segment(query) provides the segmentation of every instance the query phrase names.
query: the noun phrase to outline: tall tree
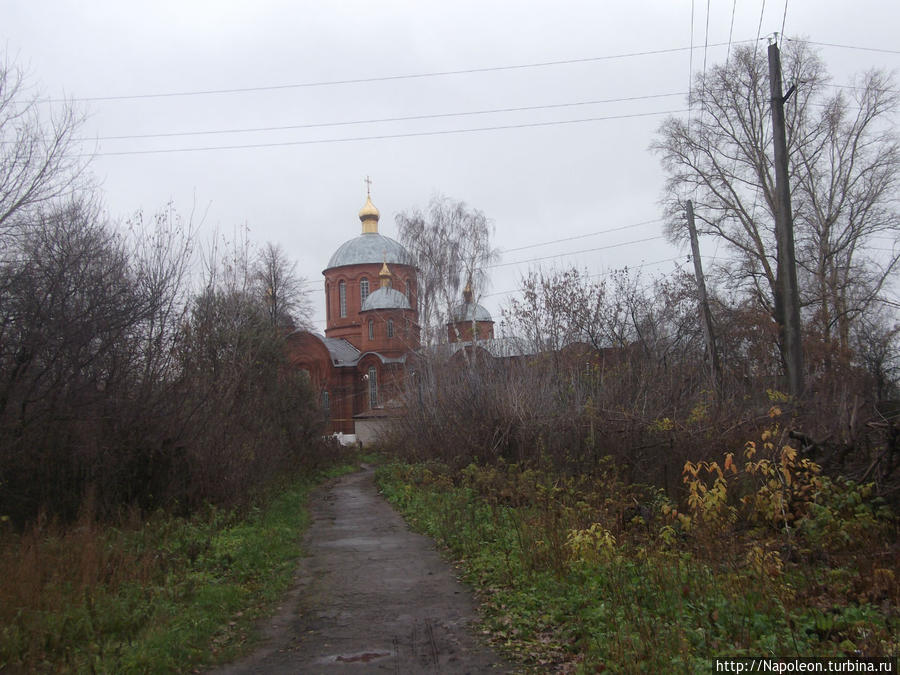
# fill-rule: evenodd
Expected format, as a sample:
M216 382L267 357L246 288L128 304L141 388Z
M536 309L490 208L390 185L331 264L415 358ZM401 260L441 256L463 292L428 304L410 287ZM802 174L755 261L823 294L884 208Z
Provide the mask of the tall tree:
M277 326L309 326L312 313L312 306L306 288L306 279L297 275L296 262L289 261L281 245L269 242L259 251L254 268L254 277L258 291L264 302L267 316L271 324Z
M891 78L880 72L867 73L850 91L832 88L823 62L801 41L788 41L783 60L784 82L797 87L785 110L795 232L805 314L827 341L836 335L842 346L847 346L851 322L872 304L900 258L897 253L879 259L872 253L872 241L875 236L898 237L896 189L900 159L896 134L887 122L899 105ZM721 272L731 286L751 292L773 317L777 307L774 216L777 208L769 104L768 69L764 51L748 46L736 48L730 60L696 76L691 119L669 118L664 122L652 147L659 154L668 177L664 198L672 238L688 238L688 228L683 216L686 199L693 199L700 233L720 239L730 248L737 262Z
M37 94L28 92L22 71L0 61L0 252L4 249L10 236L20 232L35 220L23 217L37 208L46 207L50 202L72 196L85 186L85 170L88 161L75 152L76 136L84 117L73 104L64 104L48 110L42 106Z
M483 293L486 286L488 265L500 258L498 250L492 247L493 225L480 210L470 208L463 202L436 195L431 198L426 214L417 208L398 214L396 220L401 240L413 257L418 270L418 303L424 344L433 344L446 335L446 326L453 308L462 302L462 288L471 282L476 298Z

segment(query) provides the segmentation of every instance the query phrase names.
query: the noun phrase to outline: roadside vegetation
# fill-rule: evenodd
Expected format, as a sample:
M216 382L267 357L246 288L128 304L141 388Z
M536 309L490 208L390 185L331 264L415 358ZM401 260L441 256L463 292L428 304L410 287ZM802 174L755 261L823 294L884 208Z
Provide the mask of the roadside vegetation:
M481 601L484 631L492 642L537 672L706 672L713 656L765 655L794 656L894 655L900 647L900 596L896 518L869 486L823 477L817 465L799 458L780 433L776 410L773 425L756 441L717 463L686 464L683 476L688 494L683 509L656 487L624 483L611 462L601 462L590 474L566 475L545 466L528 467L512 464L470 465L457 472L437 463L384 465L378 473L380 487L416 528L435 538L460 563Z
M251 621L289 585L304 519L304 498L313 479L342 462L340 449L321 441L324 419L308 377L288 362L284 337L308 317L309 307L301 280L278 245L256 246L239 234L230 241L217 236L206 245L197 241L197 224L171 207L118 219L107 213L78 141L82 116L72 103L49 108L14 67L0 62L0 670L72 672L171 672L232 657L249 638Z
M210 505L188 516L176 516L162 510L144 515L134 508L115 522L98 523L87 509L76 522L64 527L47 523L36 524L22 534L5 534L0 551L0 669L63 672L185 672L199 666L225 662L240 654L254 638L253 625L290 587L300 552L300 535L307 524L306 500L313 480L298 478L277 486L266 497L241 510L223 509ZM333 475L354 468L344 464L320 476Z

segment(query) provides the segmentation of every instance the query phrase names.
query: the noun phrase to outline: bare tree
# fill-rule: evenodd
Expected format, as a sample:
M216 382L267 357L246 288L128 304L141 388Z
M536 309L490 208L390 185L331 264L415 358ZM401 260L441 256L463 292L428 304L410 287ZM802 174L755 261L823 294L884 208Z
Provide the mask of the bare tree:
M841 341L846 345L850 321L870 306L898 261L897 253L878 266L871 254L872 237L881 234L896 238L898 224L895 193L900 160L896 135L886 123L899 104L890 78L880 73L869 73L858 84L853 102L846 94L829 90L826 68L801 40L789 42L784 61L784 81L797 87L786 108L792 200L794 207L798 262L803 272L803 294L808 316L812 314L827 339L837 325ZM749 46L737 48L729 61L696 76L694 114L689 120L671 117L664 122L652 147L660 155L668 177L664 201L669 218L669 233L675 239L687 238L688 229L683 217L685 200L693 199L700 233L722 239L736 256L737 264L718 271L733 287L750 292L774 318L777 308L774 221L776 199L765 53Z
M487 276L487 266L499 258L499 251L491 246L492 224L480 210L470 208L463 202L436 195L430 201L427 214L416 208L408 212L402 212L396 217L400 238L413 257L418 270L418 301L424 344L435 344L446 334L446 326L453 308L461 302L463 286L471 282L477 296L485 291Z
M254 278L258 287L258 292L264 301L267 315L272 325L281 326L309 327L311 324L312 306L305 278L297 275L295 262L289 261L281 245L269 242L259 251L254 270Z
M53 201L71 196L85 187L85 168L88 161L75 152L76 134L84 118L74 105L66 104L50 109L49 114L42 113L42 107L37 95L28 92L22 72L14 67L0 63L0 247L8 237L34 221L21 216Z
M898 110L898 95L892 91L894 83L881 72L870 72L860 78L850 96L841 90L824 101L822 114L814 118L801 117L797 120L799 135L804 141L795 145L798 203L795 219L799 223L804 254L800 261L808 278L807 300L817 308L817 323L826 342L835 336L841 349L849 348L852 322L869 308L900 259L900 250L881 263L867 249L875 236L885 236L897 241L900 224L896 192L900 159L900 149L894 132L878 124L882 118Z

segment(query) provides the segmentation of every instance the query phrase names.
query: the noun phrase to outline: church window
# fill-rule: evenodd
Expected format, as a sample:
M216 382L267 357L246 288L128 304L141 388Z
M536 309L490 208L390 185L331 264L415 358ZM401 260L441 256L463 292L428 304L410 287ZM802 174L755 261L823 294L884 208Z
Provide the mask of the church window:
M347 305L346 288L346 284L343 280L339 284L339 294L340 316L342 318L347 316Z
M328 390L322 390L322 409L324 413L326 418L330 417L330 412L331 408L330 403L330 396Z
M361 306L366 300L369 294L369 282L367 278L362 278L360 281L360 288Z
M326 293L326 319L330 321L331 317L330 291L332 290L327 282L325 287Z
M370 319L368 322L368 334L369 340L374 340L374 321Z
M411 279L408 278L406 281L406 297L408 302L412 307L411 290Z
M387 322L387 337L389 338L393 338L394 334L394 326L393 319L388 319Z
M375 408L378 404L378 396L377 373L375 366L371 366L368 370L368 380L369 390L370 408Z

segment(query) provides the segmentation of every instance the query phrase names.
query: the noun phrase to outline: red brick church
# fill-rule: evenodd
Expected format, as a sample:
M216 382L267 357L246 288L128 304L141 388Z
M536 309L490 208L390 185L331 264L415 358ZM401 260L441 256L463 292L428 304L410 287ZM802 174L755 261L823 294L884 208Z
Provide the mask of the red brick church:
M319 392L322 407L329 419L330 433L354 435L368 422L401 413L402 388L420 345L416 268L410 255L400 243L378 232L379 212L368 193L366 203L360 211L361 233L338 247L323 271L325 279L326 327L324 335L302 330L289 335L291 362L308 373L314 389ZM473 302L468 287L465 302L454 311L454 321L460 324L456 330L448 325L450 342L493 335L493 323L485 309Z

